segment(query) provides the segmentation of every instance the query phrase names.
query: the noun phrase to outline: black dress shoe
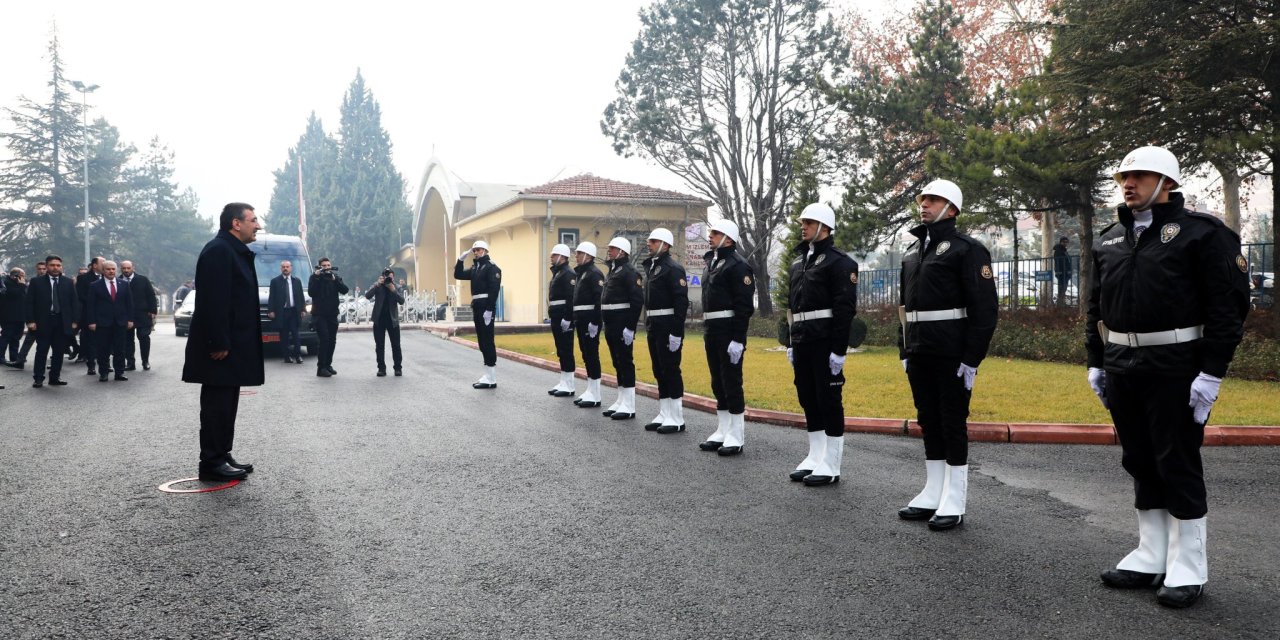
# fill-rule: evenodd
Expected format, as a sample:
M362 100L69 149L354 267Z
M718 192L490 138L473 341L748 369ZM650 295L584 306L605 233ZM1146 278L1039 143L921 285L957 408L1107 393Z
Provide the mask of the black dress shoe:
M802 481L805 478L813 473L813 470L798 469L793 471L789 474L789 478L793 481L798 482Z
M811 472L809 474L803 477L802 481L805 486L821 486L839 483L839 476L834 476L816 475Z
M10 362L6 362L5 366L16 369L20 370L24 368L25 361L12 361Z
M109 377L107 373L104 373L99 376L99 382L104 382L108 381Z
M394 376L398 377L402 376L402 368L398 367L394 367Z
M963 515L953 515L943 516L936 514L928 520L928 525L929 529L935 531L942 531L951 529L961 525L963 521Z
M283 361L283 363L288 364L292 364L293 362L294 361L290 358L285 358Z
M329 372L329 370L322 368L317 370L317 377L332 377L333 374Z
M1158 603L1164 606L1174 608L1186 608L1198 601L1203 594L1203 585L1185 585L1187 586L1171 587L1161 586L1157 591L1156 595Z
M224 481L244 479L249 473L243 469L235 467L226 462L220 464L209 468L201 467L199 470L198 479L202 481Z
M717 450L717 454L721 456L732 456L741 454L743 450L743 446L722 446Z
M42 381L37 380L33 382L32 387L35 388L42 388L44 385Z
M718 450L723 444L722 442L708 440L703 442L698 445L701 451L706 451L712 452Z
M490 383L476 382L471 385L475 389L492 389L497 387L497 383Z
M635 419L635 414L633 413L615 412L609 417L613 420L624 420Z
M1153 588L1161 586L1164 578L1164 573L1154 574L1122 569L1109 569L1100 575L1102 582L1109 587L1124 589Z
M602 410L602 415L606 417L611 417L615 412L615 411L611 409L607 409L603 411Z
M598 401L579 401L575 400L575 404L580 408L597 408L601 406L601 403Z
M124 371L136 371L136 368L134 364L129 364L125 366Z
M142 366L144 371L149 370L150 370L150 366L148 361L144 361Z
M388 374L386 374L386 369L384 368L379 368L377 371L376 376L379 377L384 377Z
M116 375L113 380L120 381L127 381L128 379L126 376L122 375Z
M65 381L58 379L52 379L47 383L51 386L66 386L68 383Z
M327 369L329 373L333 375L337 375L339 373L332 366L328 366Z
M666 435L684 431L686 426L682 424L680 425L661 425L656 430L657 433Z
M228 455L227 458L227 464L231 466L242 470L247 473L251 473L254 471L254 467L252 463L241 463L236 461L235 459Z
M303 364L303 358L299 356L295 358L294 362L297 364Z
M574 395L574 392L570 391L556 391L550 395L559 398L566 397L570 397Z
M908 520L925 520L931 518L935 513L937 509L927 509L908 506L898 510L898 515L901 519Z
M644 429L647 431L656 431L663 424L660 422L652 422L644 425Z
M86 375L97 375L97 373L96 369L92 368L91 368L87 370Z
M558 390L553 388L554 389L550 389L547 391L548 395L555 396L558 392Z

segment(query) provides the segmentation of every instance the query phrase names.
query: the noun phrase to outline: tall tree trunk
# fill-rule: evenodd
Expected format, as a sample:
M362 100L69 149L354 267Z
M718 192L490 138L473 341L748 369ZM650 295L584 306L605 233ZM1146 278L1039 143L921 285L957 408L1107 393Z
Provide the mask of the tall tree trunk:
M1223 187L1224 211L1224 222L1238 234L1240 230L1240 190L1242 179L1237 168L1233 163L1223 160L1210 160L1211 163L1219 173L1222 179Z
M1093 228L1094 212L1091 189L1088 185L1077 188L1077 194L1078 202L1076 206L1076 213L1080 222L1079 240L1080 244L1080 279L1078 303L1081 316L1085 315L1088 310L1088 302L1091 295L1093 271L1093 248L1094 232Z
M771 275L768 270L768 258L767 253L759 252L750 259L755 274L755 282L758 301L758 314L763 317L773 317L773 302L768 285L771 281Z

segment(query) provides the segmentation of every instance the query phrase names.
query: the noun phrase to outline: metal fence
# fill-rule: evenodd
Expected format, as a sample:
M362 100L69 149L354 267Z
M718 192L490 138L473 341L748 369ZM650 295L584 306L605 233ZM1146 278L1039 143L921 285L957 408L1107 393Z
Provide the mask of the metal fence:
M438 303L435 291L424 293L414 293L405 295L405 305L399 305L399 322L406 323L436 322L444 319L444 303ZM348 324L358 324L372 322L373 301L361 295L345 295L339 299L339 323Z
M1057 271L1053 257L999 261L991 263L1001 308L1036 308L1042 305L1064 304L1072 307L1079 303L1080 259L1079 255L1070 255L1069 266L1064 272ZM860 308L899 305L900 268L864 270L859 272L858 303ZM1273 243L1243 244L1242 251L1250 266L1251 283L1261 278L1269 289L1273 287L1274 275L1270 270L1275 248Z

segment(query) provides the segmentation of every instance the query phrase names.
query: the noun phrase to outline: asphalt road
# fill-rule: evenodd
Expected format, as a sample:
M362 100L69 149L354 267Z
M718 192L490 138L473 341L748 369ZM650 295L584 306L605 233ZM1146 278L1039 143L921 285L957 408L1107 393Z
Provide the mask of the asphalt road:
M340 333L334 379L316 378L312 367L267 362L267 385L242 398L235 454L258 467L250 481L227 490L199 495L164 495L156 485L196 473L198 387L179 382L183 342L162 325L149 371L104 384L68 366L69 387L32 389L28 371L0 373L0 540L0 638L1113 638L1277 638L1280 576L1278 449L1218 447L1205 449L1210 495L1210 580L1206 597L1191 611L1161 609L1150 592L1109 591L1096 578L1137 543L1129 484L1115 447L975 444L966 524L945 534L896 519L895 511L919 490L924 468L920 441L890 436L848 435L841 484L809 489L785 477L806 452L806 437L796 429L748 424L746 454L726 460L695 447L714 427L713 415L687 411L692 431L666 437L642 430L657 401L640 397L641 420L615 422L546 395L555 374L500 361L498 390L475 391L469 385L481 373L479 352L417 332L405 335L406 377L375 378L371 335ZM848 390L846 407L856 413L856 390Z

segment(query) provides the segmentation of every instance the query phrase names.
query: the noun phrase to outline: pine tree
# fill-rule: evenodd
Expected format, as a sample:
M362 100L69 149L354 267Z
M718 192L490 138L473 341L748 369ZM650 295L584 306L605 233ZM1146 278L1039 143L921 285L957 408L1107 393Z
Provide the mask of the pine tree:
M284 167L273 172L275 183L266 218L271 232L291 235L299 231L300 215L298 199L298 166L301 161L302 168L303 196L306 201L309 221L318 217L323 220L329 216L325 206L334 198L338 142L325 132L321 122L313 111L308 118L305 130L294 147L290 149ZM309 228L308 241L313 237Z
M802 239L801 228L798 217L805 207L819 200L819 182L816 166L814 146L811 142L804 145L797 151L793 165L795 197L791 215L786 226L786 234L781 241L783 249L778 262L778 270L775 276L777 284L774 290L774 301L777 308L783 312L789 309L790 266L797 256L795 249Z
M170 291L192 276L196 257L213 230L214 223L198 215L198 199L189 188L181 191L174 179L174 155L157 137L153 137L141 159L126 170L124 180L127 186L126 208L129 214L128 232L122 235L117 255L133 261L137 271L146 275L163 291Z

